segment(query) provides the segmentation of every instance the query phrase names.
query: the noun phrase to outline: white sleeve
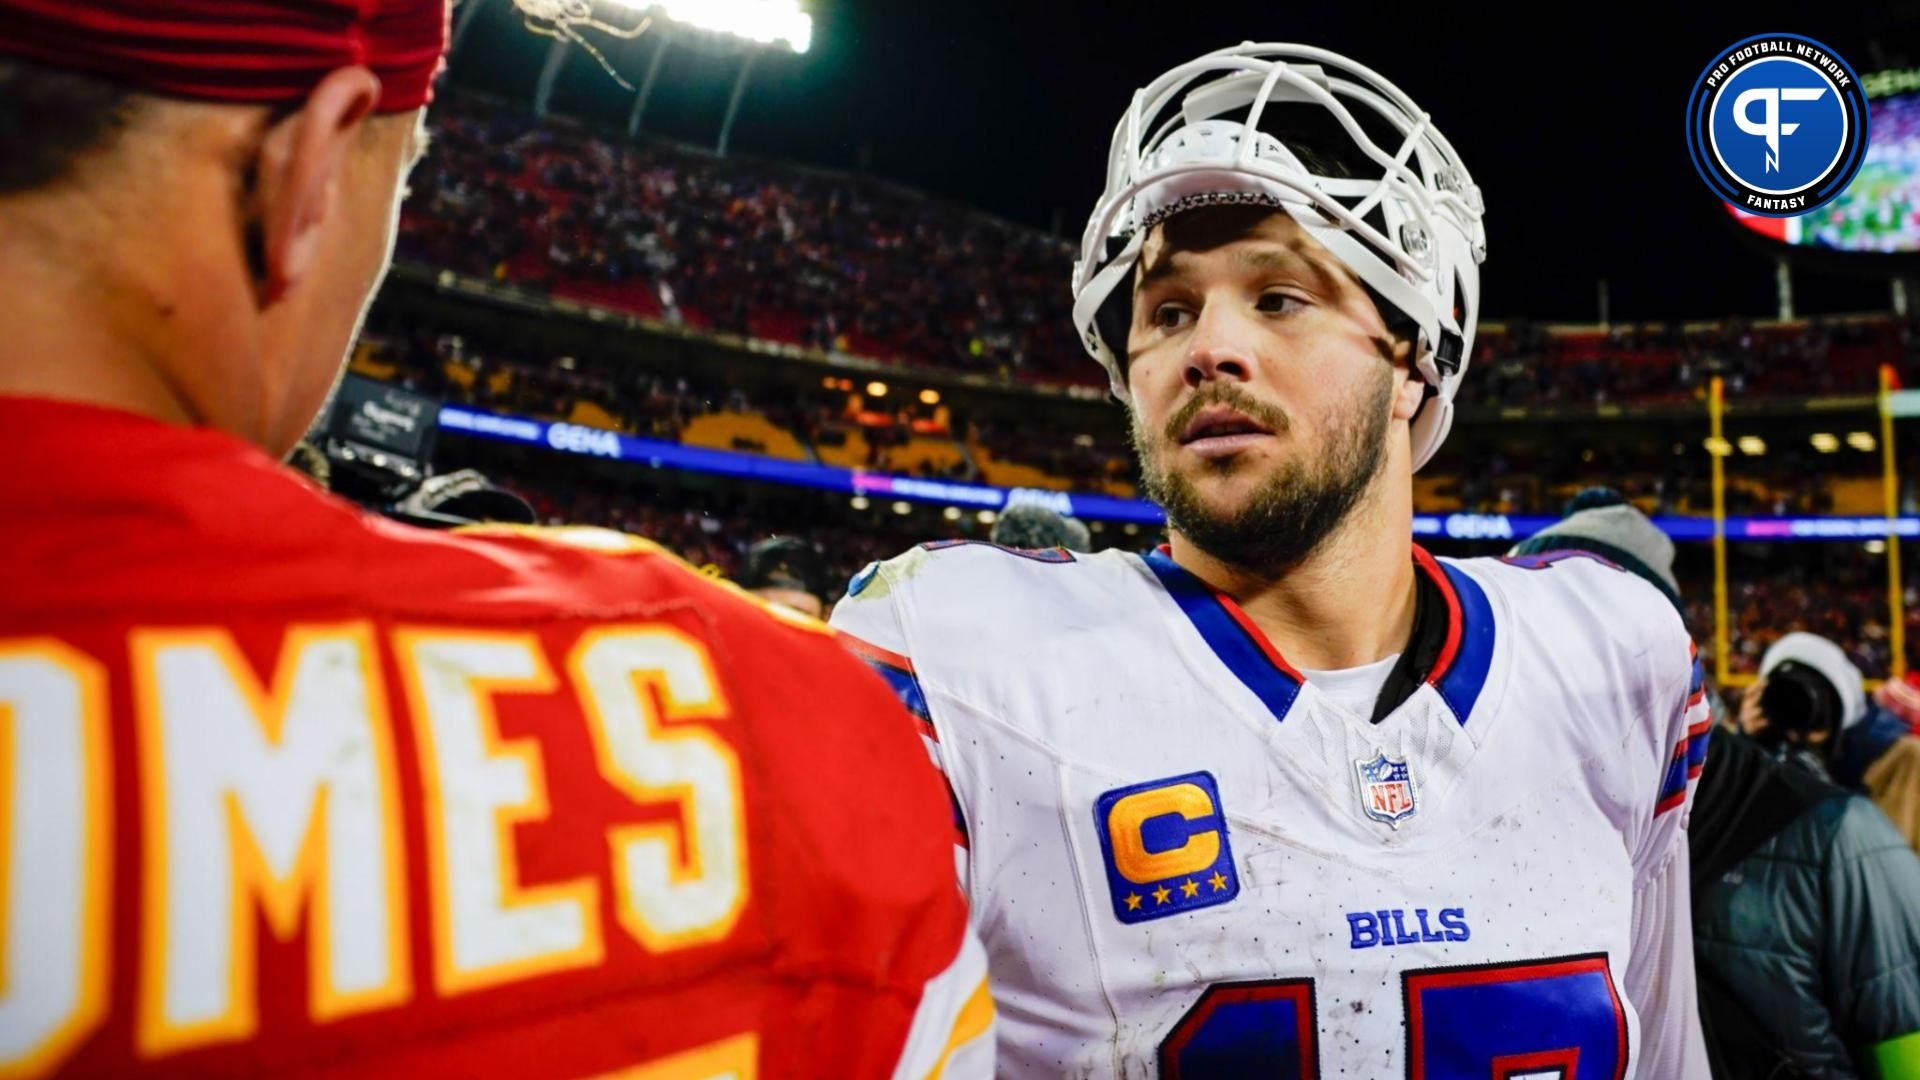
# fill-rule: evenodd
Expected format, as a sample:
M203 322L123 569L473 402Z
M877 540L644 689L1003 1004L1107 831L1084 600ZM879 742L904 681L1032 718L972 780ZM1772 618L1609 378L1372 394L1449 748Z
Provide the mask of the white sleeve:
M1656 688L1646 727L1635 737L1637 753L1650 751L1658 757L1653 764L1657 774L1643 789L1654 796L1650 813L1643 814L1634 831L1633 856L1635 887L1665 867L1676 844L1683 845L1694 792L1708 752L1712 722L1711 708L1705 691L1704 670L1690 641L1681 646L1664 646L1672 652L1685 648L1686 664ZM1655 657L1673 671L1672 659Z
M942 751L938 726L920 682L898 607L902 600L903 586L888 563L873 563L854 578L846 597L836 606L829 621L841 643L881 676L915 719L923 744L946 785L954 816L954 850L957 876L963 892L970 894L970 846L965 809L955 789Z
M1631 953L1624 981L1626 993L1639 1019L1640 1039L1636 1076L1645 1080L1688 1080L1710 1076L1697 1005L1691 921L1688 847L1684 831L1670 850L1668 862L1640 885L1633 897Z
M995 1070L995 1011L988 985L986 955L971 924L952 963L926 984L893 1075L896 1080L990 1080ZM836 607L829 621L840 643L880 675L913 717L925 748L944 781L948 775L926 696L922 690L897 605L902 602L902 591L886 563L874 563L854 578L846 597ZM949 781L947 790L954 806L956 871L964 894L969 867L965 818Z
M1631 948L1624 984L1641 1026L1636 1075L1647 1080L1709 1076L1697 1001L1691 920L1690 865L1686 826L1694 790L1706 757L1711 721L1701 666L1689 642L1687 665L1678 682L1668 682L1659 699L1671 703L1653 710L1655 745L1663 750L1650 816L1635 848Z
M894 1080L991 1080L995 1070L995 1011L988 985L985 952L970 926L953 963L927 983L893 1074Z

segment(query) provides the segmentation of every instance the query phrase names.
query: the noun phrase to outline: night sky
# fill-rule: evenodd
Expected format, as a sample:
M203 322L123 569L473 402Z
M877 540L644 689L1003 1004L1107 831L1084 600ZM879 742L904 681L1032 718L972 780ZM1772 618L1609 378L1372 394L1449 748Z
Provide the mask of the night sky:
M1505 5L1166 1L1159 3L941 3L934 0L802 0L815 17L813 49L807 54L769 53L760 59L734 134L734 152L864 172L947 197L1077 240L1099 191L1110 134L1133 90L1179 62L1242 40L1286 40L1331 48L1383 73L1432 114L1486 194L1490 251L1482 280L1485 317L1595 321L1598 280L1609 279L1614 322L1774 313L1773 263L1739 235L1692 169L1684 144L1683 115L1691 85L1717 49L1754 33L1801 33L1825 43L1859 72L1920 65L1920 2L1703 5L1544 4L1551 16L1505 15ZM649 133L712 145L740 58L716 43L673 48L644 124ZM451 64L453 84L529 102L549 40L528 33L506 0L488 0ZM555 110L622 126L634 97L577 48L557 84ZM1794 276L1801 313L1885 309L1886 280L1800 270ZM592 38L631 83L638 85L656 41Z

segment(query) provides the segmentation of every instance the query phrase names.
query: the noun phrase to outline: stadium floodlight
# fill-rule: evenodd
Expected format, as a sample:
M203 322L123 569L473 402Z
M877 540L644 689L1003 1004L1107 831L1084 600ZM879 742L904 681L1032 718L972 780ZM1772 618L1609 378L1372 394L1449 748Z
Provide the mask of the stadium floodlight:
M1732 445L1724 438L1711 436L1703 440L1703 446L1711 455L1723 457L1728 456L1732 453Z
M648 15L632 32L621 36L634 36L657 21L734 37L755 46L772 47L780 44L798 55L808 53L812 38L812 18L800 7L800 0L605 0L611 4ZM730 142L731 132L755 64L764 48L748 48L738 71L715 144L715 154L725 158ZM663 61L676 35L661 33L626 124L629 137L637 137ZM576 32L559 34L536 91L536 116L544 116L567 44L580 38ZM557 10L563 30L582 19L568 14L572 6L591 7L592 0L516 0L524 10ZM485 0L467 0L470 8Z
M1737 441L1738 447L1742 453L1752 456L1764 455L1766 448L1765 442L1759 436L1742 436Z
M1856 431L1848 434L1846 438L1847 445L1861 452L1872 452L1877 445L1875 438L1871 433L1864 431Z
M1823 453L1831 453L1837 451L1840 445L1839 440L1834 434L1824 432L1812 434L1810 441L1812 446L1816 451Z
M903 516L911 514L912 510L912 506L909 502L903 501L896 501L892 503L891 508L895 514Z
M850 505L853 510L859 511L863 511L869 508L870 502L867 497L860 495L855 495L850 500Z
M612 0L622 6L643 11L651 11L683 25L738 37L763 45L784 44L795 53L805 54L811 45L812 18L800 8L798 0Z
M888 391L888 387L884 382L876 381L867 383L866 390L867 395L871 397L884 397Z

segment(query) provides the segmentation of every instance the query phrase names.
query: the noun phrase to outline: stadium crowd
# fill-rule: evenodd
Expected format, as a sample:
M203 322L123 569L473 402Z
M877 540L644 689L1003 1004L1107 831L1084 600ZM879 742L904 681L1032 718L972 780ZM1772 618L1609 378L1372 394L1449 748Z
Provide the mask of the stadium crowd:
M569 357L549 357L538 361L504 356L461 334L424 329L394 318L364 334L355 354L358 370L435 397L487 409L553 419L572 418L583 403L603 414L608 425L630 434L678 441L690 419L720 410L757 414L796 432L816 432L834 399L830 393L812 392L796 398L784 393L761 393L695 373L613 372L591 362Z
M1883 568L1871 567L1883 576L1875 581L1868 572L1853 572L1836 581L1832 572L1835 561L1830 552L1810 553L1805 563L1771 568L1765 580L1749 579L1729 583L1729 641L1728 670L1735 675L1756 675L1766 650L1783 636L1798 631L1814 633L1838 642L1850 660L1870 678L1885 677L1891 668L1888 598ZM1710 577L1686 582L1686 616L1696 629L1702 656L1713 665L1713 595ZM1920 671L1920 610L1915 610L1920 593L1910 573L1904 595L1907 669Z
M720 160L655 142L619 144L561 119L539 124L523 113L457 98L436 109L433 151L415 174L399 243L400 258L609 304L694 325L944 368L1084 380L1079 347L1060 309L1070 256L1064 243L954 204L931 200L873 181L736 158Z
M1066 287L1074 249L1062 239L876 180L735 156L723 159L657 141L618 140L561 117L538 121L524 111L471 97L452 97L435 109L433 148L412 179L397 250L403 260L691 325L903 363L1032 380L1096 384L1100 378L1072 334ZM1725 376L1729 396L1871 393L1879 363L1894 362L1904 382L1920 381L1920 319L1878 319L1757 327L1740 318L1705 325L1649 324L1569 332L1526 323L1483 327L1464 406L1583 406L1697 401L1712 376Z
M848 430L859 429L866 450L859 466L958 480L982 480L970 454L956 453L950 464L921 460L893 461L889 451L918 435L953 439L1002 459L1026 463L1078 490L1100 490L1112 481L1133 488L1138 475L1116 412L1102 424L1079 423L1044 409L1026 409L1016 420L1003 415L973 415L962 401L937 409L905 395L894 405L860 395L861 383L762 384L683 370L670 374L594 356L508 357L470 338L383 310L362 342L358 359L362 371L447 400L539 418L580 420L642 436L679 441L691 419L719 411L759 415L811 447L838 442ZM1707 513L1711 506L1710 462L1698 442L1652 446L1548 439L1475 451L1473 470L1450 469L1447 457L1422 477L1423 510L1548 514L1580 487L1601 483L1618 488L1650 513ZM1878 462L1854 455L1820 460L1802 448L1780 447L1764 458L1742 458L1726 497L1729 514L1834 513L1833 481Z
M1136 477L1123 430L1111 419L1096 438L1064 418L1028 413L1013 421L897 394L892 402L863 394L865 381L829 380L834 386L748 383L682 370L671 375L589 356L536 359L501 355L477 340L425 326L401 313L380 313L355 352L358 371L446 400L494 410L553 419L592 418L600 425L643 436L680 441L688 423L699 416L722 412L759 415L813 448L825 443L840 445L847 431L858 428L866 451L858 466L959 480L981 479L970 455L958 452L951 464L922 460L895 463L888 452L917 436L953 439L982 448L995 458L1028 464L1076 489L1097 489L1112 481L1130 486Z
M1540 324L1513 323L1477 339L1473 396L1462 403L1503 406L1591 406L1629 404L1682 404L1703 399L1711 378L1722 377L1729 401L1748 396L1817 396L1867 393L1875 389L1879 363L1893 363L1904 382L1920 373L1920 322L1892 320L1811 320L1797 325L1760 327L1738 317L1710 323L1621 325L1605 330L1554 333Z

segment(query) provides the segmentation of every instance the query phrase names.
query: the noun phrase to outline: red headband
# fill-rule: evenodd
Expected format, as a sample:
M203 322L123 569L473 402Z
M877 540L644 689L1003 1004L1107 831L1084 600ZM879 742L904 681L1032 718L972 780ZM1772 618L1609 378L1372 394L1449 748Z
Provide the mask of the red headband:
M302 100L329 71L356 64L370 68L382 82L381 112L403 112L427 104L446 44L448 0L0 0L0 52L57 68L96 73L161 94L234 103L275 103Z

